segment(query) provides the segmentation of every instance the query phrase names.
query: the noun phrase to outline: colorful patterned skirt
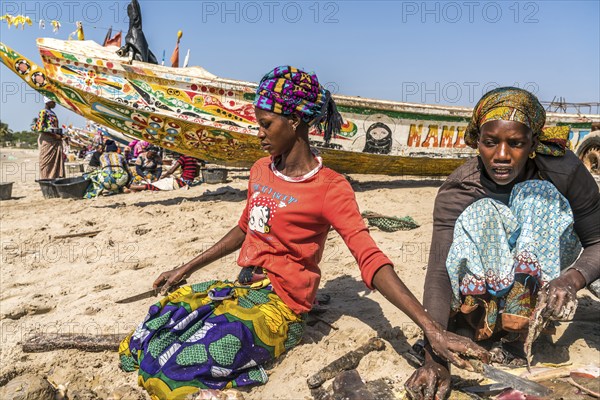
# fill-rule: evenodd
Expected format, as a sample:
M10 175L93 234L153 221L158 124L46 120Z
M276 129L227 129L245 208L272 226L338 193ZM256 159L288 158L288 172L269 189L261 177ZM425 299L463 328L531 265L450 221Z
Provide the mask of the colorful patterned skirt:
M109 195L119 193L123 190L121 189L126 186L129 180L129 176L126 170L120 167L107 167L97 170L86 175L90 178L91 183L86 192L84 197L89 199L97 197L102 194Z
M561 270L569 266L577 259L582 247L573 229L573 216L568 200L548 181L533 180L514 185L508 207L502 203L489 198L482 199L468 206L456 221L453 240L446 264L453 292L452 309L463 314L465 319L475 330L475 340L487 339L500 330L521 333L527 332L530 314L535 304L538 289L545 283L559 276Z
M160 179L160 176L158 176L152 173L148 173L144 176L138 175L137 172L134 172L132 178L132 184L141 185L147 184L156 181Z
M182 399L200 389L221 389L266 383L267 377L263 365L298 344L302 336L304 328L303 318L295 313L275 294L269 281L265 279L249 286L239 286L227 281L210 281L180 288L150 307L149 313L136 330L122 341L119 351L122 370L129 372L138 369L138 383L147 390L153 399Z

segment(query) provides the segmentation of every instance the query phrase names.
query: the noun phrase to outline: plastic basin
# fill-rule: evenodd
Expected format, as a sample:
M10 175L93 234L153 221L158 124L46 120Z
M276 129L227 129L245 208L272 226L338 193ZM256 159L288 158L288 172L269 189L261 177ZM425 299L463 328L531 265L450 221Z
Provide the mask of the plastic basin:
M85 193L90 182L90 180L83 177L76 177L72 178L60 179L55 180L53 184L56 189L60 198L71 198L82 199Z
M7 200L11 198L12 194L12 190L13 182L4 182L0 183L0 200Z
M57 179L41 179L36 181L39 185L43 195L43 197L47 199L52 198L56 198L60 197L56 188L53 183Z
M218 183L223 183L227 181L228 169L215 168L213 169L202 169L202 176L203 182L211 184Z

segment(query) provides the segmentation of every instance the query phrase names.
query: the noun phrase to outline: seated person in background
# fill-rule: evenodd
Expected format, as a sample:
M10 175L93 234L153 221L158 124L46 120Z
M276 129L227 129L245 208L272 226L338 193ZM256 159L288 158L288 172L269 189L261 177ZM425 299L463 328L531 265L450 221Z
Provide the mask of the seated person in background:
M122 153L128 163L130 161L134 158L133 157L132 151L130 146L125 146Z
M169 170L162 175L160 180L154 182L141 185L132 184L129 188L133 191L140 191L147 190L156 191L163 190L167 191L191 186L199 174L201 165L203 161L193 157L185 155L181 155ZM180 166L182 171L180 179L172 176L172 175Z
M97 169L101 166L100 162L100 158L103 153L104 149L104 145L102 144L98 144L98 146L97 144L94 152L93 152L91 157L87 168L87 172L91 172Z
M128 143L128 147L133 151L134 150L136 145L139 141L138 139L136 139L132 140L132 141Z
M143 153L147 151L148 147L150 147L150 143L149 143L145 141L137 141L132 148L133 152L133 158L137 158L138 157Z
M130 172L126 161L123 155L119 154L117 144L112 140L107 140L106 143L105 151L100 158L100 168L88 175L91 181L84 197L89 198L97 197L101 194L108 195L120 193L126 190L126 186L130 180Z
M158 153L160 149L156 146L149 146L146 151L138 156L135 165L135 169L134 184L145 184L153 182L159 179L162 173L162 160Z

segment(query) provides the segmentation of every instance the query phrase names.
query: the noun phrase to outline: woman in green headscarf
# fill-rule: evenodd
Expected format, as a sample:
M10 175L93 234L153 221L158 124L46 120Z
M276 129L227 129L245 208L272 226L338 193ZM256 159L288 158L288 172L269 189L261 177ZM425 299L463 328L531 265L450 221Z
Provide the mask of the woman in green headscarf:
M465 143L478 150L478 155L456 170L439 189L434 208L434 229L425 287L424 305L434 319L448 329L478 341L489 340L499 355L514 359L507 348L523 356L523 341L527 336L531 314L540 293L539 304L546 304L541 314L549 320L567 320L572 318L577 305L576 292L600 277L600 196L596 182L577 157L568 148L569 127L555 127L544 129L545 112L535 95L521 89L506 86L487 93L477 104L465 133ZM450 383L448 365L440 359L425 345L425 364L413 374L405 385L413 398L443 398L449 393Z

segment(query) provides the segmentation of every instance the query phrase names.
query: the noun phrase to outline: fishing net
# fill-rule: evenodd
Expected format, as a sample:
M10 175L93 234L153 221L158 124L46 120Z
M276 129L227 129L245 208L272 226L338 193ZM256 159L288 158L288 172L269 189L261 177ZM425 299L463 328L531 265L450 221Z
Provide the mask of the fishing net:
M365 211L360 215L368 220L369 226L373 226L378 228L386 232L394 232L400 230L411 230L419 227L420 225L417 224L412 217L408 216L399 218L400 217L394 217L386 216L369 211Z

